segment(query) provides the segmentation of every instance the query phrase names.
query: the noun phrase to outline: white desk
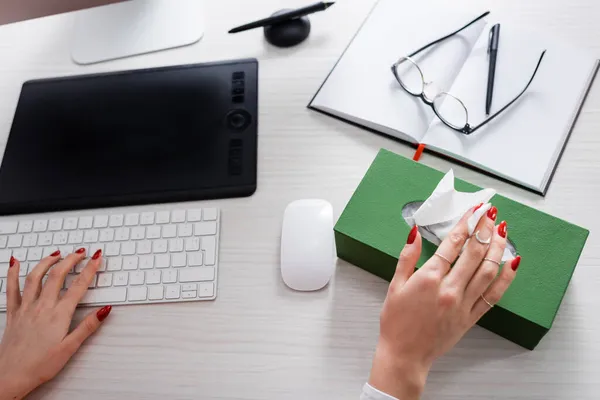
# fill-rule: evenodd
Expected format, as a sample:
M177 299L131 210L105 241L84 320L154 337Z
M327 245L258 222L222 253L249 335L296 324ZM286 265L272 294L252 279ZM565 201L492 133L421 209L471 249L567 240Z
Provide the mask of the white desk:
M223 0L206 2L208 17L205 38L195 46L88 67L78 67L70 61L68 44L73 15L69 14L0 28L0 140L5 144L22 82L32 78L256 56L260 61L260 127L258 192L250 198L209 202L222 208L222 233L219 295L216 302L115 308L101 331L90 339L58 378L36 391L30 398L79 399L355 399L368 374L378 331L379 310L386 291L386 282L340 260L333 283L321 293L302 294L289 291L281 281L278 267L281 215L286 205L294 199L312 197L330 199L338 216L381 146L409 157L413 149L310 111L305 107L371 7L373 1L342 0L331 10L312 17L313 31L307 44L284 51L267 46L258 30L236 35L225 34L231 27L282 8L280 0ZM555 324L534 352L528 351L476 326L449 355L440 360L432 371L426 391L426 399L596 399L600 397L600 293L600 249L598 208L600 193L600 86L594 85L546 198L542 198L426 154L421 162L446 171L451 165L459 177L481 185L493 186L506 195L591 229L591 234ZM526 23L573 41L600 55L600 4L595 0L496 0L490 6L496 16ZM479 0L456 0L457 8ZM306 1L286 1L286 6L299 6ZM0 330L4 329L5 317L0 315Z

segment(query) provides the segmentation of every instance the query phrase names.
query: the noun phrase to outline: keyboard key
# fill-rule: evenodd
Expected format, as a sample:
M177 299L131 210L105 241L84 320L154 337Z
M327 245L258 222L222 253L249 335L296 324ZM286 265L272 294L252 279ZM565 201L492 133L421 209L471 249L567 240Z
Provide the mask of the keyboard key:
M48 230L51 231L60 231L62 228L63 220L60 218L56 218L58 219L50 219L49 223L49 227Z
M187 266L187 262L186 253L175 253L177 254L172 254L172 260L171 265L176 268L183 267Z
M120 243L116 242L110 242L112 243L107 243L105 247L105 254L107 257L111 256L115 256L119 255L120 249Z
M150 269L154 268L154 256L152 255L144 255L139 258L139 268L142 269Z
M147 240L143 240L145 241L141 241L137 242L137 254L143 255L144 254L150 254L152 249L152 242Z
M82 300L80 304L109 304L121 302L125 302L127 295L127 288L122 287L120 288L100 288L93 290L88 291Z
M174 210L172 213L171 223L178 223L185 222L186 214L185 210Z
M191 224L181 224L179 225L178 226L178 236L181 237L188 237L192 236L193 232L193 225Z
M154 213L152 212L145 212L141 214L140 223L142 225L150 225L154 224Z
M107 266L107 270L110 271L119 271L122 269L123 259L119 257L110 257L112 258L108 258Z
M145 280L145 275L144 271L135 271L129 273L129 285L143 285Z
M38 247L39 248L31 248L30 250L29 248L27 261L40 261L42 257L43 253L43 249Z
M200 209L192 209L187 211L187 221L190 222L196 222L201 221L202 214L202 210Z
M193 283L189 283L187 284L183 284L182 286L182 290L183 292L190 291L194 291L194 293L197 289L197 284Z
M90 244L89 250L87 254L89 254L89 256L93 256L98 250L101 250L104 254L104 247L105 245L101 243L96 243L91 245Z
M203 283L199 284L198 297L202 298L203 297L213 297L214 295L214 285L211 281L210 283Z
M162 227L162 237L165 238L175 238L176 236L176 232L177 228L176 225L167 225Z
M197 252L188 253L188 266L194 267L198 266L202 266L203 262L203 259L202 252L197 251Z
M96 228L104 228L108 227L108 215L97 215L99 216L95 216L94 221L93 227Z
M148 287L148 299L151 300L162 300L164 297L164 288L161 284L161 286L152 286Z
M131 301L145 301L147 298L147 288L145 287L133 287L128 289L128 300Z
M103 257L100 262L100 264L97 271L100 272L102 272L106 271L107 267L107 263L108 263L106 258L104 257Z
M25 235L23 239L23 247L34 247L37 245L37 241L38 235L36 234L27 234L29 235ZM5 246L1 246L1 243L0 242L0 247L2 248Z
M18 260L21 261L25 261L27 258L27 249L25 248L19 248L21 249L17 249L13 250L13 252L12 256Z
M104 229L100 231L100 233L99 238L100 242L112 242L114 239L115 233L114 229L110 228L106 229Z
M68 241L68 233L66 232L57 232L54 234L53 243L55 245L63 245L67 243Z
M47 230L48 222L47 220L36 220L34 221L33 230L35 232L44 232ZM0 233L2 233L1 230Z
M138 268L138 263L139 261L137 256L129 256L123 258L123 270L137 270Z
M53 234L51 233L43 233L39 235L38 240L38 246L47 246L52 244Z
M0 248L2 249L6 248L8 241L8 236L0 236Z
M139 214L137 213L130 213L125 215L125 226L135 226L139 224Z
M93 217L89 216L85 216L87 217L80 217L79 220L79 224L78 228L81 229L88 229L92 228L93 224Z
M118 272L113 274L113 286L126 286L128 283L128 276L129 276L127 272Z
M9 264L7 263L4 263L0 264L0 278L7 278L8 271L9 267Z
M124 216L121 214L115 214L110 216L109 225L111 227L122 227L124 223Z
M155 256L155 267L159 269L165 268L169 268L170 266L170 256L167 254L159 254Z
M108 287L112 286L112 280L113 274L111 273L100 273L99 275L98 273L97 287Z
M42 256L43 258L48 257L59 249L58 248L57 246L51 246L49 247L44 247Z
M12 254L12 250L0 250L0 263L8 263Z
M125 241L129 240L130 230L130 229L126 227L124 228L118 228L116 231L115 236L115 240L120 241Z
M74 246L70 245L67 245L63 246L59 246L59 249L61 253L61 258L63 258L63 259L70 254L72 254L74 251Z
M71 244L78 244L83 243L84 231L74 231L69 233L68 243Z
M180 286L178 285L170 285L166 287L166 293L165 298L168 299L176 299L180 298Z
M0 234L7 235L13 234L17 233L18 226L18 222L4 222L0 223Z
M146 234L146 238L149 239L156 239L160 238L161 234L161 228L158 226L151 226L147 228Z
M215 208L206 208L205 210L204 208L204 213L203 220L206 221L213 221L217 220L217 209Z
M166 269L168 270L163 270L162 281L164 283L173 283L177 282L177 270L171 269Z
M146 284L159 284L161 281L161 271L157 270L151 270L146 272Z
M94 229L90 230L85 231L84 236L84 243L94 243L98 241L99 237L99 231Z
M215 265L216 259L216 238L213 236L204 236L201 241L201 247L204 252L205 258L204 256L204 261L205 265L211 265L209 266Z
M182 292L182 298L185 299L189 299L196 298L196 291L191 291L189 292Z
M193 238L189 238L185 239L185 251L196 251L200 250L200 238L198 237L191 237Z
M167 240L161 239L162 240L157 240L153 241L153 252L156 253L166 253L168 249L168 244Z
M125 242L121 244L121 255L134 255L135 253L135 242Z
M194 224L194 231L195 235L199 236L210 235L215 235L217 232L217 223L215 222L199 222Z
M145 232L146 228L144 227L135 227L131 229L131 240L141 240L145 239Z
M161 211L156 213L156 224L168 224L170 221L170 212L168 211Z
M23 220L25 221L20 221L18 225L18 233L28 233L32 232L33 228L33 221L31 220Z
M8 248L14 248L21 247L22 242L23 238L23 235L17 234L13 235L11 235L8 240Z
M78 218L74 217L72 217L64 219L63 230L76 230L78 226Z
M26 262L21 262L20 265L19 277L24 277L26 276L28 272L29 264ZM32 264L33 265L32 268L33 268L36 266Z
M200 268L187 268L179 270L179 282L184 283L189 282L212 281L215 279L215 271L213 267L204 267ZM175 272L178 270L170 270Z
M172 252L182 252L184 249L184 243L183 239L170 239L169 242L169 251Z

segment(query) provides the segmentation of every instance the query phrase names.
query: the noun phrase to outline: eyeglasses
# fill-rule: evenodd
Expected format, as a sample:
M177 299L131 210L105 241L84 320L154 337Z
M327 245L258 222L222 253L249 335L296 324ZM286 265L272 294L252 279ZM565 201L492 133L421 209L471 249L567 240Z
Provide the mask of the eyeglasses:
M478 125L474 126L469 125L468 116L468 111L464 103L458 98L447 92L443 92L433 95L427 90L433 88L432 83L425 80L422 70L419 66L413 59L417 54L459 33L483 18L491 12L487 11L458 30L428 44L409 55L401 58L391 67L392 72L400 85L410 95L421 98L423 102L431 107L439 119L447 126L456 131L467 135L471 134L493 120L517 101L527 90L534 79L544 57L546 50L542 52L536 67L529 81L523 90L511 101L494 114Z

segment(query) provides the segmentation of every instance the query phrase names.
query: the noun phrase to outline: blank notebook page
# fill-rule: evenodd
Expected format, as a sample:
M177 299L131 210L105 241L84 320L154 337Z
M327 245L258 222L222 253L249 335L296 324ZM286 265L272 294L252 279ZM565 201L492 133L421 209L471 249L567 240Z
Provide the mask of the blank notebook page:
M543 49L548 49L533 83L523 97L493 121L480 130L468 136L452 131L436 119L423 139L423 143L453 157L463 160L534 189L543 190L563 147L577 111L585 94L597 61L592 57L552 38L539 38L536 33L518 29L507 23L502 22L492 109L491 115L513 99L525 86L532 74ZM469 122L472 127L486 120L485 107L488 67L489 62L487 53L488 35L482 34L450 91L465 103L469 113ZM488 24L484 33L488 32L493 24Z

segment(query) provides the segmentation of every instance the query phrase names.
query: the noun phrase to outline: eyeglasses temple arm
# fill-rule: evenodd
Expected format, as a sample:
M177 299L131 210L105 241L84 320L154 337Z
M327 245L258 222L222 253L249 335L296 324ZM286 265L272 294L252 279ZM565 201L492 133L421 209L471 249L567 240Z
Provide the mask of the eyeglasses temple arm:
M435 45L440 42L445 40L450 37L461 32L462 31L480 20L490 14L490 11L487 11L475 19L456 31L453 32L435 41L428 44L409 55L409 57L413 57L420 52L427 49L428 48Z
M546 49L542 52L536 67L529 81L523 90L511 101L503 107L497 112L483 122L470 130L468 134L471 134L477 130L493 120L518 100L527 90L533 81L537 73L546 52Z

